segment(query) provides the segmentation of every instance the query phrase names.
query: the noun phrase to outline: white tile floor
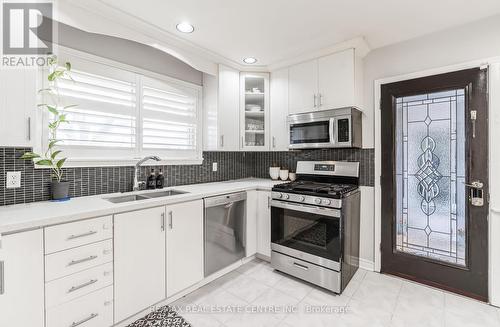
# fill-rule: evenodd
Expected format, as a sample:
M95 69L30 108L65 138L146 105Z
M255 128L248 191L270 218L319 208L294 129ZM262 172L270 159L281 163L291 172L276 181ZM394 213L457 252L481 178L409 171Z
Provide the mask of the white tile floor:
M226 275L173 303L174 309L195 327L215 326L219 327L248 326L254 327L265 326L289 327L294 326L318 326L423 327L456 327L465 326L500 327L500 309L479 302L397 278L363 270L359 270L342 295L339 296L275 271L266 262L255 260ZM312 309L321 311L311 314Z

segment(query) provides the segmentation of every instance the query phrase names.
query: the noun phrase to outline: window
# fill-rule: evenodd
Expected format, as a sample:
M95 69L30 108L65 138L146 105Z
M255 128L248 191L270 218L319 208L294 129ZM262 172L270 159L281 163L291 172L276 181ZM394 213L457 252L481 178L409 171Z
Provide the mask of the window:
M74 55L70 57L60 56L60 61L70 61L73 67L71 78L59 81L60 99L64 105L78 105L64 110L70 123L61 125L57 133L57 138L61 140L60 145L68 157L69 166L85 165L128 164L145 155L158 155L167 162L184 163L201 163L201 87L150 73L146 77L146 72L130 71L130 67L91 56L91 60ZM47 130L43 141L47 142Z

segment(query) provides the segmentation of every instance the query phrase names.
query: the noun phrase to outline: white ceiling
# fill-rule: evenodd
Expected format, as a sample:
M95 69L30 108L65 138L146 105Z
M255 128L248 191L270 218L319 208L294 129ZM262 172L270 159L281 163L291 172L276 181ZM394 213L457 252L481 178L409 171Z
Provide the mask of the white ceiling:
M103 3L185 40L237 63L242 64L243 57L252 56L259 60L258 65L271 65L363 35L371 48L380 47L480 19L500 13L500 0L245 0L101 0ZM190 21L195 27L195 32L191 34L182 34L176 31L175 26L180 21Z

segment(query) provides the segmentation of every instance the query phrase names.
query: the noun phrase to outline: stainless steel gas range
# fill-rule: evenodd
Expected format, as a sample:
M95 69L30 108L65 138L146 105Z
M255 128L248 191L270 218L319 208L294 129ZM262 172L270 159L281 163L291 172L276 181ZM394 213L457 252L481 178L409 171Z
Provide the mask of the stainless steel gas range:
M271 215L271 264L273 268L322 287L336 293L341 293L359 267L359 238L360 204L359 179L359 162L318 161L298 161L297 166L297 181L276 185L272 190Z

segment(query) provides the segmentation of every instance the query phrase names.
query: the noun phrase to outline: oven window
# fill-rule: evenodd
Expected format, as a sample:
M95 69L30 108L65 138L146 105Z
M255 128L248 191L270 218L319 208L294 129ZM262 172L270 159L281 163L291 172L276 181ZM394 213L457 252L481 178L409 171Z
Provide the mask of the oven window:
M336 218L287 209L272 207L271 230L271 242L287 247L338 262L340 262L341 245L340 232L340 219Z
M320 121L320 122L297 124L290 125L290 144L313 143L326 143L330 142L329 121Z

